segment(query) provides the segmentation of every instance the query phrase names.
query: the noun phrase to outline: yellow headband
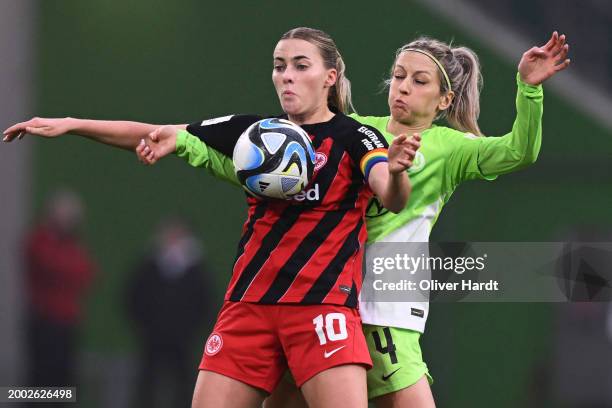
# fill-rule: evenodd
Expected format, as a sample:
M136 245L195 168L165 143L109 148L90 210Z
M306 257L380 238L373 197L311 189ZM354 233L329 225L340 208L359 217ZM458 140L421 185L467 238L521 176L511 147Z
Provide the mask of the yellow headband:
M420 53L427 56L428 57L435 63L442 73L444 77L449 92L453 90L452 89L450 81L448 76L444 68L440 62L433 55L426 51L419 49L413 48L409 48L402 51L411 51Z

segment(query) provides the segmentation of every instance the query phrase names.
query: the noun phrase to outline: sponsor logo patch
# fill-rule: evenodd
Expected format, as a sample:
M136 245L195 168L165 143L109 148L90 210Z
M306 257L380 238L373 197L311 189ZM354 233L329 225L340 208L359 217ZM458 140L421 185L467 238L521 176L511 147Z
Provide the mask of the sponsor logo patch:
M307 190L303 191L298 194L294 195L292 198L297 201L315 201L320 199L319 184L315 182L315 185L311 188Z

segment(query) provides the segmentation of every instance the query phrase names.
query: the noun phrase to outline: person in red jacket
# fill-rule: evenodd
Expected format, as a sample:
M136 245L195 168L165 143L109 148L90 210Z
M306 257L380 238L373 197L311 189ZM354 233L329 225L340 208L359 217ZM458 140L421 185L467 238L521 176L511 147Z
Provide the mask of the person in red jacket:
M29 233L26 239L24 253L27 306L27 348L29 360L28 371L28 381L30 386L69 386L75 383L74 369L76 360L77 336L82 317L82 301L94 275L94 263L80 237L80 228L83 217L83 207L78 195L68 191L61 191L54 194L47 204L42 218Z

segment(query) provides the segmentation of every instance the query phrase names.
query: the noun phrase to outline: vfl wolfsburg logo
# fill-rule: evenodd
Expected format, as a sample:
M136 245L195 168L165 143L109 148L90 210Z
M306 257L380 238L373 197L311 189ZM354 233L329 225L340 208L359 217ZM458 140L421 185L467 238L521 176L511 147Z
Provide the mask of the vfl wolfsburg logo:
M426 163L425 157L421 152L417 151L415 157L413 161L413 165L408 169L408 173L412 174L421 171L424 167Z
M378 199L377 197L373 197L369 202L366 211L366 218L375 218L383 215L389 212L382 204Z
M366 218L375 218L383 215L389 212L382 204L377 197L373 197L369 202L366 211ZM420 152L418 150L413 161L413 165L407 170L409 174L413 174L418 172L422 170L425 166L426 162L425 156Z

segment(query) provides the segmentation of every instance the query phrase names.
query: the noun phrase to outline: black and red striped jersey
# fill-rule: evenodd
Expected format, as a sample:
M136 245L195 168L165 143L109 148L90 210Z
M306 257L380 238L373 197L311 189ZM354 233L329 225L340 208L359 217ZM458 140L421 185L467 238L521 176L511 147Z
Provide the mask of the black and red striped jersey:
M287 303L314 304L338 304L356 308L362 281L363 246L366 240L365 210L372 193L364 177L375 163L386 160L387 144L384 137L375 129L366 126L338 112L330 121L300 126L309 134L316 152L315 172L310 183L303 192L288 200L263 199L247 196L249 210L239 243L231 280L225 298L230 301L242 301L266 304ZM237 139L248 126L263 118L255 115L235 115L195 123L187 127L188 132L200 138L205 144L230 157Z

